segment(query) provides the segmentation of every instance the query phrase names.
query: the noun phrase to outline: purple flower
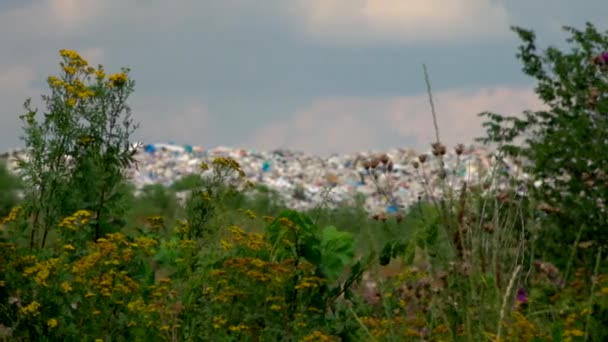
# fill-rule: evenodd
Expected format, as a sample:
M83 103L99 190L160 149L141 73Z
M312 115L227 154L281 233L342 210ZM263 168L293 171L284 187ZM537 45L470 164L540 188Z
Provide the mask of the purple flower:
M601 53L594 58L594 63L595 63L599 65L608 65L608 51Z
M519 288L517 292L516 299L517 302L519 306L526 305L528 302L528 296L526 291L525 288Z

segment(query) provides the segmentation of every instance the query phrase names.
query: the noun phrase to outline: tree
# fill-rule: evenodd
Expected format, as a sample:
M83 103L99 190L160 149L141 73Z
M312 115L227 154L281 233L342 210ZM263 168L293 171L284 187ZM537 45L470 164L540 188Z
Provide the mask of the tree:
M590 22L583 31L570 27L564 27L564 31L571 35L566 41L571 49L567 52L552 46L541 52L537 52L536 37L533 31L517 27L512 28L523 42L517 55L526 74L536 79L535 92L546 105L547 110L527 111L518 116L508 116L487 112L481 113L487 120L484 124L487 130L487 136L477 140L487 143L496 143L500 152L527 161L527 170L533 177L527 185L531 196L540 202L539 208L547 215L544 220L546 224L542 232L548 240L556 242L554 252L558 255L564 255L563 247L576 241L593 242L600 246L608 246L608 229L606 209L608 190L608 104L608 48L608 32L601 33Z

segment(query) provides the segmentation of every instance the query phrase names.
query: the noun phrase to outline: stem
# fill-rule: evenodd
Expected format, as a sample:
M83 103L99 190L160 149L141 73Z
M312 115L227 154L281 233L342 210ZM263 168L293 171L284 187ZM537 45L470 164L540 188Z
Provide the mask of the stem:
M597 254L596 261L592 283L591 291L588 303L588 308L591 307L594 297L594 293L597 282L597 278L601 261L602 247L600 247ZM591 313L588 313L586 321L585 330L584 340L587 341L589 336L589 328L591 316Z
M510 280L510 281L503 298L503 302L500 314L500 318L498 324L497 331L496 340L499 341L501 340L502 326L502 322L503 322L506 311L507 303L509 299L509 296L514 286L515 280L521 268L521 265L518 265L514 271Z
M436 138L436 142L440 144L440 138L439 131L436 114L435 108L434 104L431 90L431 86L427 69L425 64L423 64L423 69L425 77L425 81L427 86L427 90L429 98L433 120Z

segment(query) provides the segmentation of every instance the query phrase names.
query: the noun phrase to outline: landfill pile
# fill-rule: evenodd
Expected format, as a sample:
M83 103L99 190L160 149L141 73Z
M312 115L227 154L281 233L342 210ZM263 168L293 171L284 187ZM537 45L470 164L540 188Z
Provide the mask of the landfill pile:
M466 148L461 145L453 149L434 149L422 153L407 149L397 148L382 152L365 152L346 155L334 155L323 157L287 150L263 151L223 147L208 149L199 146L167 144L140 144L136 155L137 165L126 173L138 189L150 184L160 184L168 186L184 176L201 173L200 165L205 162L210 164L216 157L227 157L236 160L240 165L248 180L276 191L287 206L296 209L309 209L322 204L332 207L354 204L357 197L363 199L365 208L369 213L385 212L389 214L405 209L413 203L429 196L441 196L446 187L436 186L440 180L458 192L465 180L469 185L487 182L494 175L500 175L494 183L499 188L505 187L508 179L527 177L516 164L502 159L498 162L491 152L473 145ZM14 168L14 158L9 158L9 168ZM11 155L20 153L15 150Z

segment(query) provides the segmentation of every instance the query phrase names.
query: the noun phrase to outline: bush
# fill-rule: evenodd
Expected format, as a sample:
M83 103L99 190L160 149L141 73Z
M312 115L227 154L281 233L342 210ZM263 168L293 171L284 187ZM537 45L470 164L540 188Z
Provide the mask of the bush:
M550 47L542 52L537 52L536 37L532 31L517 27L513 28L523 42L517 55L523 64L523 72L537 80L536 93L548 108L538 111L527 111L521 116L505 116L488 112L480 114L487 119L486 125L488 136L479 140L488 143L498 143L501 153L523 159L527 171L534 176L527 185L531 195L539 204L538 210L543 212L543 239L547 242L545 251L565 265L569 256L563 253L564 249L581 242L603 248L608 246L608 227L606 207L608 195L608 156L606 152L608 145L607 135L608 123L608 62L598 55L608 50L608 32L601 33L589 22L583 31L570 27L563 28L571 36L566 40L570 45L570 51L563 51L555 47ZM587 262L593 262L594 252L587 254Z

